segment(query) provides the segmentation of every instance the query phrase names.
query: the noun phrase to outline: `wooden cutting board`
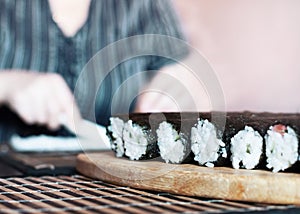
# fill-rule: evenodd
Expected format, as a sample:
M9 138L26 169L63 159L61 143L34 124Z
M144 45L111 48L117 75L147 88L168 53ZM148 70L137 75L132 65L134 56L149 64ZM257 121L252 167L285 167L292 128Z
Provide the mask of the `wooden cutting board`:
M268 171L258 170L245 170L241 169L237 170L230 168L220 167L210 168L187 164L168 164L158 161L133 161L123 158L116 158L112 151L104 152L80 154L77 158L76 169L83 175L115 184L127 186L140 189L158 191L191 196L195 196L222 199L266 203L283 204L293 204L300 205L300 174L288 173L273 173Z

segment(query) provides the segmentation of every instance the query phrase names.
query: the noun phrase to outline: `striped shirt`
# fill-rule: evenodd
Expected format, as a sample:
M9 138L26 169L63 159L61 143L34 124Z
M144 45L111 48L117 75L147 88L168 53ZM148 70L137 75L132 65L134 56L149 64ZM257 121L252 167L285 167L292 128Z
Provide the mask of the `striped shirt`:
M53 72L62 75L71 89L74 90L80 74L87 63L95 54L114 42L136 35L153 34L165 35L183 39L172 7L168 0L92 0L87 21L73 37L66 37L53 20L48 0L0 0L0 69L24 69L41 72ZM157 70L172 60L163 57L151 55L130 58L120 63L107 74L105 62L97 67L97 74L104 79L97 93L95 106L78 100L79 105L84 117L89 117L91 107L95 112L97 122L106 125L111 114L111 103L115 93L123 82L139 72L149 70ZM122 93L122 98L133 97L149 79L143 76L128 87ZM124 47L121 52L126 52L133 48L137 49L162 48L158 45L163 45L173 54L172 45L149 42L137 44L133 47L129 45ZM89 95L90 90L95 90L96 86L89 88L93 83L90 78L84 86L78 90L80 97ZM110 54L107 60L119 58L120 49ZM186 54L186 50L178 47L176 54ZM117 106L123 106L121 100ZM157 47L152 47L155 43ZM177 51L181 49L181 53Z

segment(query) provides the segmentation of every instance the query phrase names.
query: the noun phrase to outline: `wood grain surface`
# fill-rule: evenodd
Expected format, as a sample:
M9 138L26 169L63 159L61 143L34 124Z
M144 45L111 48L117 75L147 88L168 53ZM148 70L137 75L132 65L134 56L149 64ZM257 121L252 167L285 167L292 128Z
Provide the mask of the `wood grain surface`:
M300 174L290 173L273 173L268 171L235 169L222 167L209 168L188 164L166 164L158 160L144 161L133 161L123 158L116 158L113 152L109 151L105 152L79 154L77 158L76 169L81 173L86 176L116 184L140 189L166 192L183 195L204 197L220 199L254 202L278 204L293 204L300 205Z

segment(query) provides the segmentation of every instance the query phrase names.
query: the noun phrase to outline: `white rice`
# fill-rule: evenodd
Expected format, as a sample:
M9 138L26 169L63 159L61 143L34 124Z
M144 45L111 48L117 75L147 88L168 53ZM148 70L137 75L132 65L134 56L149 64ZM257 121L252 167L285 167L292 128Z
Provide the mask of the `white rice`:
M263 143L263 139L258 132L253 129L252 127L246 126L244 130L239 131L231 140L231 152L232 154L231 159L233 168L238 169L239 169L241 164L241 168L250 169L256 168L254 167L258 165L262 154Z
M275 130L273 126L271 126L267 132L266 137L265 135L266 148L267 164L267 168L272 169L273 172L283 171L293 165L298 159L298 140L296 134L294 130L288 126L287 125L286 130L283 134Z
M147 134L143 129L142 127L136 124L133 124L131 120L129 120L124 126L123 135L125 154L127 156L132 160L139 160L142 156L142 155L146 154L148 142L147 138Z
M183 134L176 131L170 123L164 121L164 122L160 123L159 127L156 131L158 139L157 139L161 157L168 163L179 163L183 161L185 156L187 140L185 139Z
M117 157L122 157L124 154L124 148L123 137L124 121L117 117L111 117L110 120L110 125L107 129L111 132L114 139L111 143L111 149L115 151Z
M192 127L191 132L191 149L194 154L195 155L194 160L199 162L200 165L204 165L210 167L214 167L214 166L213 162L217 161L220 155L220 154L225 158L227 157L227 153L226 151L224 142L221 140L217 138L216 129L214 125L207 120L198 120L196 127Z

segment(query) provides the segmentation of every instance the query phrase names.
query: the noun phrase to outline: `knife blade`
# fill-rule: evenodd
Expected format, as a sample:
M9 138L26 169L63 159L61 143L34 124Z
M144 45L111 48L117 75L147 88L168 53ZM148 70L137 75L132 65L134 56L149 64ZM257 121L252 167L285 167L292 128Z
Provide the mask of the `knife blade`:
M71 126L62 121L62 123L68 130L76 136L83 150L90 150L90 148L97 148L100 150L109 150L110 148L110 141L107 135L106 134L106 129L105 127L84 119L81 119L76 122L74 122Z

